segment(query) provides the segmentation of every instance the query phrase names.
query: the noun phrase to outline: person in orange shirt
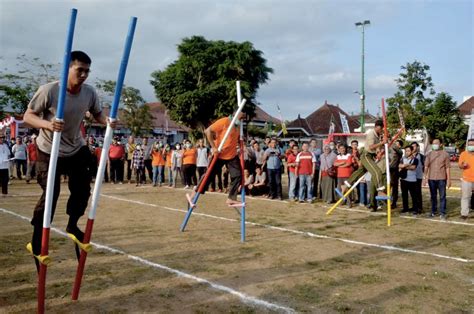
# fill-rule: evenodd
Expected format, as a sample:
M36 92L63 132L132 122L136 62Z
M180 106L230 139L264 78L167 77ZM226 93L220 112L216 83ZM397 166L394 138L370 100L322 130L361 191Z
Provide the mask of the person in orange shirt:
M239 139L239 131L241 121L245 114L241 113L240 112L236 123L231 127L231 131L225 143L223 144L221 152L216 156L218 148L227 130L231 126L232 116L221 118L209 126L204 132L211 147L211 153L215 156L212 158L218 158L212 170L210 178L213 178L219 169L221 169L225 164L229 170L231 181L228 198L226 202L229 205L240 203L237 200L238 189L241 182L241 172L240 161L237 150ZM204 188L201 194L204 194L208 187L211 180L207 180L205 183ZM190 198L194 199L195 190Z
M183 154L183 169L185 184L185 189L189 188L197 185L196 171L197 155L197 150L192 147L192 143L187 139L185 142L185 148Z
M459 167L462 171L461 188L462 193L461 198L461 219L467 219L469 214L469 208L472 191L474 184L474 138L467 140L467 145L466 150L460 156L458 163Z
M173 150L172 150L170 145L166 143L165 148L165 166L166 172L168 176L168 185L170 188L173 184L172 165L172 158Z
M154 187L157 186L157 182L160 187L161 187L163 182L162 181L162 174L164 170L165 162L165 149L163 148L163 144L160 142L155 144L151 153L152 160L153 176L152 182Z

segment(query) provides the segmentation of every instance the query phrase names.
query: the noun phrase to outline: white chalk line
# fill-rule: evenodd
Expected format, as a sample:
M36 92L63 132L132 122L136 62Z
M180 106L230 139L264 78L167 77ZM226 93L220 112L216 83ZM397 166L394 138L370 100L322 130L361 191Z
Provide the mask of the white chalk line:
M329 239L357 245L373 247L393 251L431 256L439 258L447 259L465 263L472 263L474 260L428 252L409 249L388 245L384 245L359 241L336 237L317 234L310 232L303 231L280 227L264 224L246 221L246 225L249 225L261 227L268 229L276 230L301 235L305 235L311 237L323 239ZM165 209L176 212L186 213L187 210L178 209L165 206L148 203L104 194L100 194L104 197L120 201L123 201L131 203ZM241 222L236 219L228 218L207 214L197 212L193 212L194 215L232 222Z
M474 223L463 222L461 221L444 220L428 218L408 216L401 215L396 217L398 218L427 221L430 222L449 224L470 226L474 226ZM339 211L357 212L366 214L372 216L387 216L387 212L373 212L361 209L338 207L336 209ZM291 201L269 199L263 198L258 197L246 196L246 198L264 201L285 203L290 205ZM313 203L311 205L316 205L328 209L332 207L323 204ZM213 194L222 195L222 193L214 192L207 192L205 193ZM300 204L294 204L297 205L310 205L306 203ZM392 219L393 217L393 211L392 213Z
M153 262L135 255L132 255L122 250L113 248L96 242L90 242L95 248L126 256L130 259L154 268L163 270L176 275L179 277L185 278L200 283L208 285L214 289L236 296L246 304L252 304L272 310L287 313L296 313L294 309L256 298L231 288L190 274L164 265ZM1 212L8 214L27 221L30 221L30 219L14 212L0 207ZM68 237L66 232L51 226L51 230L65 237Z
M446 224L462 225L467 226L474 226L474 223L463 222L461 221L443 220L431 218L416 217L410 216L405 216L401 215L396 218L427 221L432 222ZM351 208L338 207L337 210L342 211L355 212L367 214L373 216L387 216L386 212L372 212L365 210L361 209ZM246 196L246 198L263 201L272 202L286 203L287 204L291 203L290 201L280 200L267 199L263 198L250 196ZM24 194L13 194L8 196L14 197L37 196L41 196L41 193L26 193ZM314 204L327 209L331 207L323 204L314 203ZM207 192L207 194L220 195L226 195L218 192ZM303 204L294 204L297 205L310 205L305 203ZM168 187L164 188L172 189Z

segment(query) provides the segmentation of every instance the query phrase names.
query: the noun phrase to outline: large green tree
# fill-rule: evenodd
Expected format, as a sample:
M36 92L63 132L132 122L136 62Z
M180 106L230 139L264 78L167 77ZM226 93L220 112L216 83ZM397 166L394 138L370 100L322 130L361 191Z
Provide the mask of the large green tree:
M268 80L268 75L274 71L267 66L262 51L256 50L250 42L216 41L208 40L200 36L194 36L190 38L185 38L178 47L179 58L162 71L156 71L151 74L152 78L150 82L154 88L156 96L167 108L171 118L180 123L194 129L202 130L218 117L231 114L236 108L236 80L240 80L242 94L247 100L245 111L251 116L255 110L255 97L259 86Z
M387 99L388 107L388 118L389 126L394 129L399 127L399 120L397 110L400 109L404 117L407 131L412 131L418 129L423 129L428 111L428 109L433 100L431 97L435 94L433 87L432 79L428 72L431 67L418 61L401 66L402 71L396 81L398 89L394 96Z
M7 69L0 70L0 118L2 118L4 108L11 108L16 114L23 114L26 110L29 102L39 86L58 79L59 75L59 64L49 64L45 63L38 58L31 58L23 54L16 57L15 70Z
M152 127L152 118L149 107L145 105L145 101L141 94L140 90L133 87L124 85L122 89L121 100L122 106L121 115L126 125L131 131L132 135L138 136L149 133ZM116 82L109 80L98 80L95 85L99 91L103 91L105 95L111 96L114 94ZM102 99L102 105L109 106L107 100Z
M429 108L425 121L425 127L431 139L435 138L439 138L446 144L453 144L459 147L464 145L468 130L468 126L463 123L463 118L458 108L456 103L449 94L443 92L438 94Z

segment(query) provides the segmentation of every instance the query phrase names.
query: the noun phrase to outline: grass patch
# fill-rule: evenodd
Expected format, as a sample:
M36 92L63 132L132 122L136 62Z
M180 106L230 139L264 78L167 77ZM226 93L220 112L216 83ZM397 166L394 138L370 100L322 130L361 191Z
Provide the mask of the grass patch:
M364 284L372 284L379 283L384 281L382 277L382 276L375 274L371 274L367 273L369 274L364 274L360 276L359 277L359 282L363 283Z

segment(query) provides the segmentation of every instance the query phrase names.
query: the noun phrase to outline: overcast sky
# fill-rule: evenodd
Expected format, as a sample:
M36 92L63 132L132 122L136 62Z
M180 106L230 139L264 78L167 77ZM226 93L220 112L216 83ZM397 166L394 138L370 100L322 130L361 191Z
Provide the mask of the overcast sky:
M381 97L390 97L395 91L394 79L399 75L401 65L416 60L429 64L436 91L447 91L460 103L464 95L474 95L473 51L473 23L474 9L472 0L418 1L350 1L282 0L262 1L258 0L246 1L207 0L197 1L138 1L110 0L104 1L0 0L0 67L14 69L15 57L20 54L37 57L48 63L61 62L71 8L76 7L78 11L73 49L86 51L93 59L91 78L116 79L130 16L138 16L138 22L125 83L140 89L146 101L157 101L150 83L150 72L164 68L177 58L176 47L185 36L201 35L209 39L248 41L263 52L268 64L274 71L267 84L260 88L257 98L267 112L278 117L276 105L280 106L284 119L291 120L301 114L304 118L326 101L339 105L348 113L360 111L360 101L355 91L360 90L361 58L361 32L353 23L370 19L371 25L366 30L366 83L367 107L371 113L377 114Z

